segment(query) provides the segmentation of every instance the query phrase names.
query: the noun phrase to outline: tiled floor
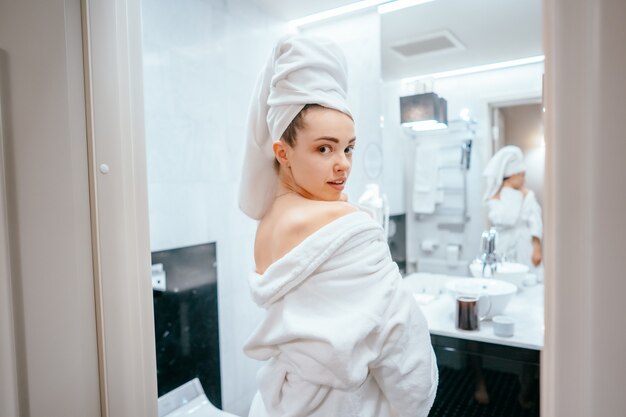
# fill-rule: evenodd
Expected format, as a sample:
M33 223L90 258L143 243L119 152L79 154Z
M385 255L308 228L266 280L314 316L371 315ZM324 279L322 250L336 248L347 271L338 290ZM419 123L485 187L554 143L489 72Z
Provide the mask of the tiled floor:
M483 370L490 401L488 405L480 405L474 399L475 378L470 370L456 370L445 367L440 367L440 379L437 397L428 417L532 417L539 416L539 407L538 398L530 398L532 406L528 409L522 409L518 402L518 395L520 391L520 383L517 375L513 374L488 370Z

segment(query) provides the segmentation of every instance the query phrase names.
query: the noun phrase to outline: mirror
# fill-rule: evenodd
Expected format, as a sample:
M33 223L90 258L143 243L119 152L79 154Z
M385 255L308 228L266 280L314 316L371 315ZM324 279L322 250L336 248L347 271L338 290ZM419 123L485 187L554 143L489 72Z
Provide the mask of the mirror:
M375 179L379 178L383 171L382 149L379 144L375 143L369 143L366 148L363 156L363 163L365 171L367 175L370 179Z
M483 1L464 1L450 0L428 2L381 15L381 76L383 80L384 118L387 122L383 134L384 154L393 153L403 164L385 163L385 189L391 188L394 180L404 177L406 187L403 199L390 198L392 215L407 212L407 272L421 271L461 275L468 274L467 266L479 253L481 232L491 225L483 198L485 183L482 172L493 153L505 144L526 143L524 149L534 161L529 164L528 181L534 187L540 188L543 162L541 151L541 115L534 114L532 133L514 126L524 125L528 119L510 123L512 129L505 130L503 116L495 121L496 109L503 106L524 106L540 103L543 68L541 2ZM399 126L399 97L432 92L446 99L449 128L438 132L414 132ZM454 171L455 160L460 162L463 154L463 142L472 140L469 169ZM415 171L427 165L433 158L440 158L439 164L449 168ZM414 202L422 198L432 203L417 208ZM517 139L511 136L529 134L534 137ZM421 249L422 242L437 242L436 248L429 244ZM418 187L426 188L428 192L419 192ZM420 152L415 151L418 145L423 145ZM512 107L509 113L517 114Z
M534 245L531 233L536 233L542 216L536 209L532 213L529 194L515 191L520 198L513 203L505 192L495 200L484 201L486 183L483 171L494 154L504 146L519 146L525 155L527 188L534 190L540 203L542 192L544 156L541 102L543 65L541 1L522 2L490 0L470 1L450 0L429 2L381 15L381 67L384 126L382 143L385 158L383 191L393 190L398 180L404 183L402 197L390 196L392 218L402 218L406 224L406 281L410 283L427 318L440 369L440 392L432 411L433 415L446 415L447 410L460 409L466 415L500 409L496 414L514 415L522 410L528 415L538 416L538 386L539 352L543 346L543 293L540 268L512 269L501 268L493 274L496 278L515 283L517 291L501 314L510 315L507 319L528 330L525 349L513 352L510 346L522 336L518 332L507 338L494 337L495 324L488 319L477 337L454 329L449 316L452 304L445 305L440 299L441 283L453 276L483 275L482 264L467 270L474 259L482 257L481 238L483 231L494 225L497 229L496 251L508 254L513 246L517 257L524 249L526 264L530 264ZM417 132L400 124L400 97L433 92L447 101L448 129ZM496 357L486 358L477 340L487 341L498 347ZM512 363L520 351L527 355L523 367ZM464 378L468 383L465 391L452 384ZM513 388L520 380L520 389Z

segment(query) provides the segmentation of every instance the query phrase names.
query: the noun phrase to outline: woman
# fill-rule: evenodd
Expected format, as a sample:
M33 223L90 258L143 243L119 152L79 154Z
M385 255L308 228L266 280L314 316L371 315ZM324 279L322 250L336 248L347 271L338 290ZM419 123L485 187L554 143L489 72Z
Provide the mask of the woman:
M533 192L525 187L525 174L526 168L522 151L517 146L505 146L494 155L485 168L484 174L487 178L487 189L484 197L488 211L488 218L498 231L496 242L496 251L509 261L521 263L530 267L532 271L540 274L541 271L536 268L540 266L542 259L541 241L542 237L542 224L541 209Z
M355 142L354 124L346 100L346 75L344 58L336 44L326 40L295 36L278 42L258 83L250 113L247 145L240 194L240 207L250 217L260 220L255 241L256 272L250 276L251 293L256 303L266 309L265 316L244 347L247 356L267 362L258 374L259 390L251 407L250 416L388 417L393 416L426 416L433 402L437 384L437 369L425 320L411 295L403 290L397 265L392 262L382 228L366 214L345 201L342 191L350 173Z
M532 190L528 190L525 186L525 175L526 167L521 149L515 146L506 146L497 151L487 165L483 173L487 180L487 188L484 197L488 210L489 219L498 232L496 243L496 252L507 260L527 265L539 281L543 281L542 254L541 242L542 238L542 216L541 209ZM517 399L522 409L530 409L534 404L532 387L536 378L532 375L537 371L524 364L520 378L521 389ZM482 374L478 367L476 399L483 404L489 401Z

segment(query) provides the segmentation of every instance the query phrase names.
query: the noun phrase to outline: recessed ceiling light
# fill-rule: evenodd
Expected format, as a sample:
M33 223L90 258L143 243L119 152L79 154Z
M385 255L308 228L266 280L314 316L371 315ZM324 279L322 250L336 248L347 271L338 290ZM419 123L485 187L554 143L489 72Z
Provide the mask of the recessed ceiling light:
M365 1L360 1L336 8L314 14L297 19L289 21L289 25L292 26L299 27L318 22L336 17L361 10L378 6L379 5L387 2L390 0L363 0Z
M435 0L398 0L396 1L391 1L381 5L378 7L378 11L380 14L384 14L399 10L410 7L430 2Z
M456 76L488 71L513 67L543 62L545 58L543 54L539 56L537 56L496 63L477 66L442 72L423 75L401 79L401 82L407 83L408 82L412 82L423 79L436 79Z
M430 2L435 0L362 0L347 5L332 9L289 21L289 25L293 27L299 27L304 26L354 12L371 8L378 6L378 12L382 14L424 3Z

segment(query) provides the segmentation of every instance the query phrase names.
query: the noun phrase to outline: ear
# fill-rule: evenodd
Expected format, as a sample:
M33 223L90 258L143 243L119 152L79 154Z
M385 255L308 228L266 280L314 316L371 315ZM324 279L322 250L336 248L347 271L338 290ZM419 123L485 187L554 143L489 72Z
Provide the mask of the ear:
M273 143L273 151L278 162L284 167L290 167L290 163L289 161L287 149L288 145L282 140L278 140Z

